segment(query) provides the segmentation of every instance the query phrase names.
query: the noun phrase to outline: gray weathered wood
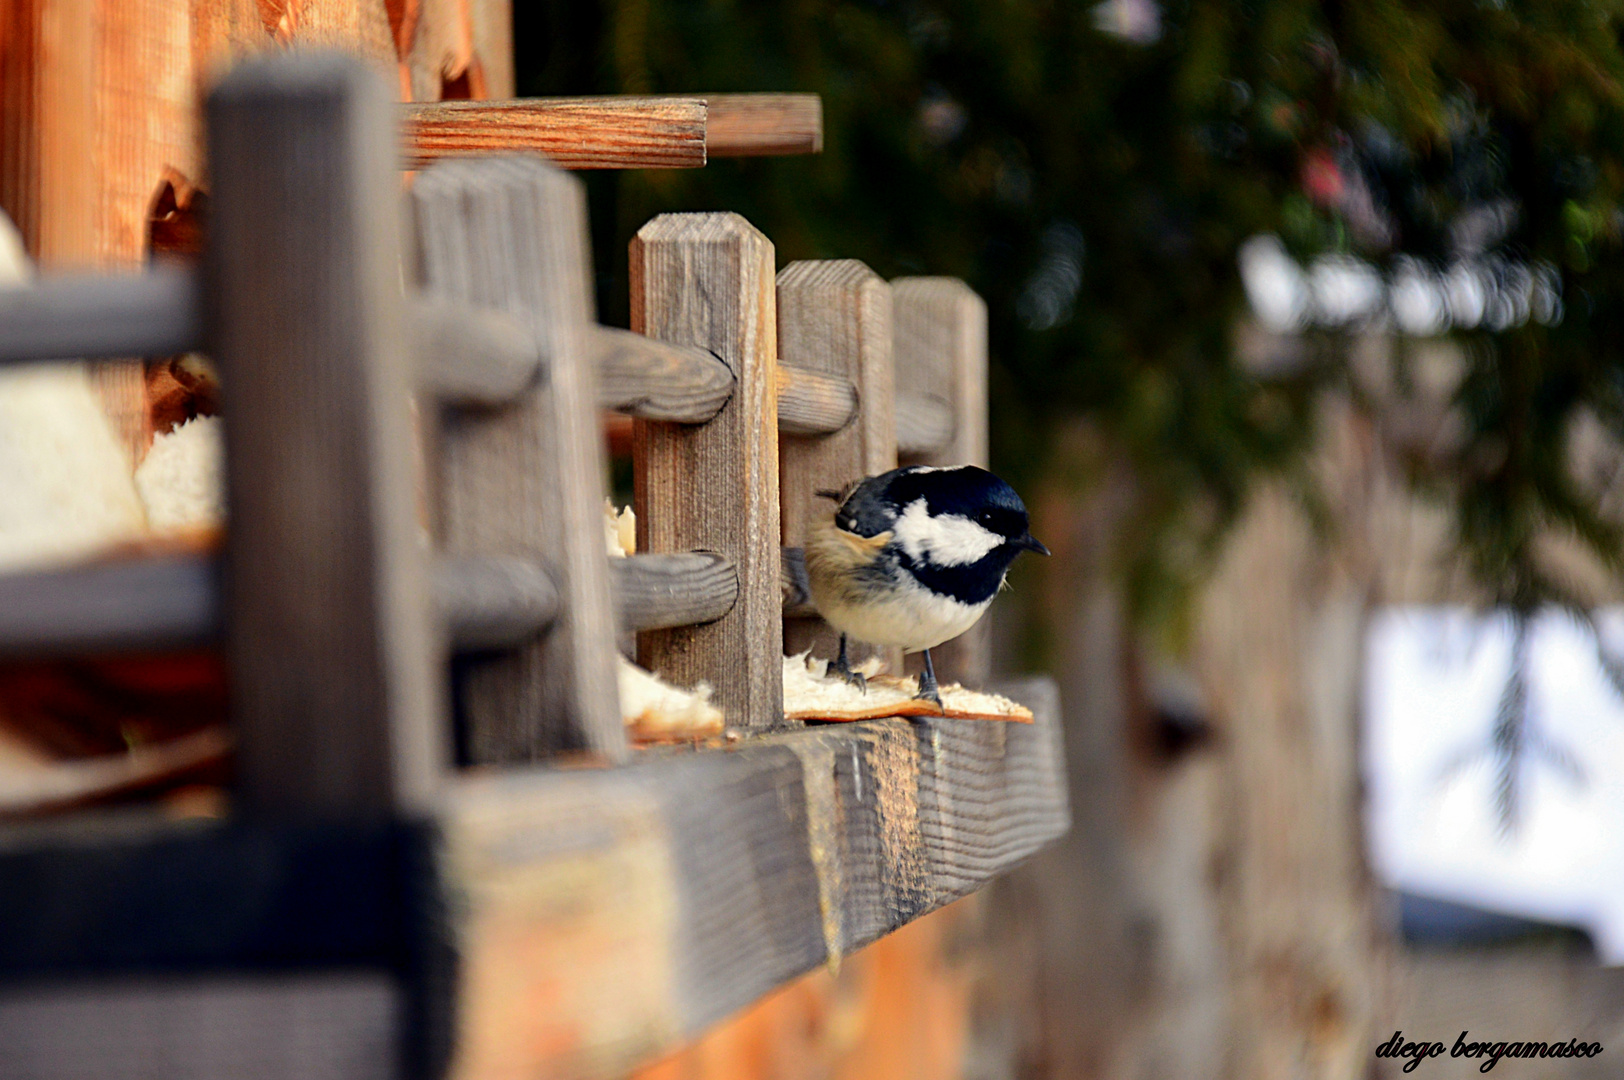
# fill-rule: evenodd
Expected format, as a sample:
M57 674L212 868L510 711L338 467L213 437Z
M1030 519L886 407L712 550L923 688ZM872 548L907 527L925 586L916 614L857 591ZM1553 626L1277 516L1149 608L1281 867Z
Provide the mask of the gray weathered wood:
M827 373L814 366L780 361L778 368L778 423L781 436L825 436L841 431L855 419L859 411L860 393L850 379Z
M0 363L71 358L106 358L184 353L201 347L203 336L202 304L197 274L188 266L160 263L144 273L115 276L76 275L45 279L37 284L0 289Z
M219 640L222 622L216 558L197 554L125 559L103 564L0 576L0 659L148 650L209 645ZM435 613L452 648L464 651L516 646L548 629L558 614L557 587L543 566L530 558L499 556L438 556L430 566ZM727 557L707 552L633 556L610 561L612 591L620 626L638 631L716 621L731 609L738 595L738 572ZM787 617L798 600L786 592L783 599ZM785 560L799 557L786 549Z
M442 557L434 566L434 588L436 605L451 642L459 649L472 650L517 646L545 632L556 619L559 605L557 587L546 570L531 560L505 556Z
M737 570L727 557L707 552L635 555L611 561L613 584L621 626L630 630L651 630L712 622L727 614L736 602L739 586Z
M776 332L772 243L737 214L665 214L644 225L630 247L632 329L656 339L707 348L731 368L736 380L734 393L710 423L695 426L637 420L634 429L634 489L639 553L714 551L728 557L739 570L739 599L726 616L704 625L643 632L638 638L641 663L682 686L708 680L730 725L748 729L767 729L782 723L778 438L775 388Z
M897 393L895 401L898 455L902 458L916 459L940 453L950 446L954 436L955 426L952 408L945 400L912 393Z
M562 749L588 749L617 761L626 755L614 664L614 619L602 530L605 465L590 344L593 315L584 195L579 181L534 157L443 162L422 172L412 186L424 290L450 299L502 310L526 327L539 343L548 370L536 389L512 407L489 415L453 414L441 429L441 527L444 550L454 554L505 554L532 558L547 568L559 590L558 615L548 635L514 652L470 664L461 690L472 758L482 763L530 760Z
M11 1080L215 1080L226 1077L314 1080L395 1080L398 1076L398 1026L402 1021L401 991L385 972L149 976L0 991L0 1074Z
M962 281L952 278L920 277L894 279L896 382L927 398L947 403L952 419L951 438L933 449L905 457L902 463L947 466L970 464L988 466L987 403L987 316L985 302ZM932 651L938 677L977 686L989 676L991 653L991 621L985 618L966 633ZM911 671L920 668L918 656L909 660Z
M237 738L237 797L245 808L313 814L379 815L424 807L439 786L449 741L442 704L442 661L434 646L424 549L417 538L410 406L413 380L400 279L401 206L390 93L374 75L346 57L310 51L248 60L232 70L210 96L207 109L212 190L208 278L208 334L225 383L230 422L226 428L231 554L225 580L232 715Z
M729 753L690 755L612 773L599 771L478 778L460 785L443 821L446 863L463 905L456 938L465 942L461 980L463 1015L502 1016L505 1024L466 1025L459 1063L471 1075L500 1060L527 1074L613 1076L696 1034L769 989L974 890L1064 832L1068 817L1056 698L1047 679L1006 686L1032 703L1037 719L1032 726L971 721L878 721L773 735Z
M76 653L188 647L206 643L215 637L219 624L218 570L213 560L196 554L124 559L106 563L0 576L0 657L43 656L65 652Z
M777 275L779 349L825 377L849 385L862 408L855 421L823 437L780 439L782 534L785 548L804 548L810 523L819 515L832 515L837 506L817 491L840 491L857 480L896 467L893 374L892 288L864 264L854 260L792 262ZM838 637L820 618L792 618L785 623L785 649L791 653L813 648L820 656L834 657ZM900 653L859 644L854 646L854 660L877 654L899 670ZM792 434L783 424L784 402L781 389L780 433ZM797 371L790 386L806 382Z
M598 326L591 337L599 378L599 402L602 407L645 419L696 424L710 421L733 393L734 378L730 369L710 351L701 347L669 344L633 332Z
M410 340L418 362L419 389L447 405L470 407L493 407L507 404L532 387L545 370L536 338L525 326L499 311L451 302L431 296L417 296L408 308Z
M620 1076L782 983L985 884L1066 830L1068 815L1055 694L1046 679L998 687L1033 706L1035 724L886 720L789 732L749 741L730 753L661 755L620 770L507 770L470 773L449 785L430 830L289 829L277 823L104 822L96 835L82 827L0 835L0 983L45 982L70 973L221 969L272 958L306 967L392 968L428 941L457 950L449 997L424 994L421 973L401 972L409 1000L425 1001L422 1025L458 1028L452 1075L487 1075Z

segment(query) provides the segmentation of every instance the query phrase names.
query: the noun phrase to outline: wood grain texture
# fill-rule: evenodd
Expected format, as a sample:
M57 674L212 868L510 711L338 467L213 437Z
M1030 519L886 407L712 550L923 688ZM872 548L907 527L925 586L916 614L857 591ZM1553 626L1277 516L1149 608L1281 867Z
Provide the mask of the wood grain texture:
M815 494L821 490L841 491L856 480L896 467L892 287L857 260L798 261L784 268L777 277L779 345L782 354L795 358L798 365L850 385L860 408L855 422L820 437L783 437L779 445L783 544L787 548L804 548L809 525L817 514L832 515L836 504ZM812 648L819 656L834 657L839 636L818 618L790 618L785 625L785 649L792 653ZM855 645L854 660L878 654L892 670L900 670L901 656L896 651ZM785 413L781 391L780 418ZM791 386L806 380L792 377Z
M706 349L666 343L627 331L600 326L592 332L599 377L600 406L642 419L698 424L712 419L732 394L735 380L727 365Z
M712 622L726 615L736 603L739 587L737 570L727 557L707 552L640 554L610 561L617 610L621 628L637 631L669 628Z
M535 336L522 323L499 311L446 301L435 297L416 297L407 310L413 351L418 359L418 387L444 404L465 407L494 407L508 404L530 389L546 370Z
M58 979L70 974L251 968L272 964L383 969L400 974L408 1001L426 1002L420 1024L457 1032L451 1077L476 1079L520 1075L612 1077L690 1037L782 983L982 885L1066 830L1068 818L1053 685L1039 680L1000 686L1034 706L1034 725L889 720L782 733L716 753L657 753L626 769L485 772L456 779L437 808L435 829L290 828L266 823L184 825L123 817L0 834L0 982ZM454 944L457 960L447 969L426 968L422 955L433 941ZM424 994L418 986L436 970L454 972L451 995Z
M830 374L813 367L781 361L778 367L778 423L781 436L826 436L840 431L854 420L859 412L860 396L855 384L840 375Z
M811 93L744 93L706 95L709 112L706 134L707 153L713 157L777 156L820 153L823 145L823 122L821 96Z
M988 466L987 389L987 315L985 302L963 282L949 277L898 278L892 281L895 309L895 355L897 383L927 398L947 403L953 419L952 438L939 448L903 459L902 463L947 466L970 464ZM932 650L938 677L977 686L987 681L991 662L991 622L985 618L960 637ZM908 660L910 672L920 669L921 659L916 655Z
M589 347L593 313L584 193L579 181L533 157L443 163L421 173L413 187L424 290L453 300L499 309L530 331L546 359L546 376L520 403L488 415L458 414L447 417L441 431L441 499L443 546L448 553L521 555L545 565L559 589L559 615L546 637L511 653L470 664L461 687L472 758L482 763L532 760L562 749L587 749L617 761L626 754L614 666L615 630L603 536L604 447L597 423L596 374Z
M339 55L309 52L245 61L223 80L208 102L210 156L214 179L209 252L209 337L227 389L227 472L232 540L226 578L232 713L238 739L238 795L247 809L317 814L386 814L426 805L441 780L448 744L424 553L417 537L410 406L412 378L400 284L401 212L386 90L369 72Z
M655 339L707 348L732 369L736 382L733 396L707 425L693 426L637 420L634 429L634 497L640 554L708 550L727 556L739 570L739 599L727 616L707 625L646 632L638 636L639 661L680 686L709 681L729 724L745 729L765 730L782 724L778 447L775 376L777 340L772 243L738 214L663 214L642 227L630 247L632 329Z
M544 155L562 169L639 168L693 168L705 165L706 105L702 98L560 98L552 99L517 99L498 102L447 102L403 105L407 167L419 169L441 159L527 151Z
M179 267L162 265L140 275L73 275L47 279L26 287L0 289L0 363L52 359L124 357L134 355L170 355L201 349L203 336L201 289L195 273Z

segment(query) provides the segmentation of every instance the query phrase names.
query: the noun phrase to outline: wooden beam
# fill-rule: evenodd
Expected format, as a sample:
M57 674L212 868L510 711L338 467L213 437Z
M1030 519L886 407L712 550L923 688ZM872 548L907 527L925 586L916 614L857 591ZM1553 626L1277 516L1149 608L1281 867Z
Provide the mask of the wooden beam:
M655 753L628 769L492 771L455 780L436 811L436 827L298 828L264 822L185 824L128 816L46 830L0 832L0 983L165 972L218 973L273 964L284 970L369 969L396 973L422 1031L455 1032L452 1075L619 1076L785 982L980 887L1065 831L1069 821L1056 696L1047 679L998 687L1034 707L1035 724L886 720L777 734L724 753Z
M456 101L402 105L407 167L417 169L446 158L529 152L542 154L562 169L692 168L706 165L707 106L704 98L692 97L521 98L504 101Z
M468 407L494 407L510 404L533 387L546 370L538 342L527 327L500 311L425 296L414 298L408 309L413 350L418 360L418 388L445 405Z
M59 276L26 286L0 289L0 364L51 359L82 359L176 354L202 348L202 292L194 272L185 267L161 265L141 274Z
M726 615L736 603L739 587L737 570L727 557L707 552L640 554L610 561L620 625L625 629L639 631L709 623Z
M954 278L920 277L893 280L896 382L927 400L944 403L952 419L951 438L928 451L907 456L901 463L939 466L988 465L987 389L987 315L985 302L963 282ZM984 618L963 635L931 651L939 678L979 686L989 677L991 658L991 621ZM918 670L919 659L910 658L910 670Z
M643 226L630 246L631 328L654 339L707 348L732 370L736 381L733 395L710 422L699 426L636 420L634 430L634 494L640 554L710 550L728 557L739 570L738 601L725 617L707 625L651 631L639 635L638 654L643 665L681 686L708 681L730 725L759 731L782 725L781 645L776 329L772 242L737 214L663 214Z
M535 158L443 162L423 172L412 186L424 290L452 301L498 309L527 329L545 360L544 377L513 406L487 414L458 413L446 417L440 431L440 528L444 550L454 555L521 555L547 567L558 590L558 616L547 635L513 652L467 662L459 701L467 721L468 751L477 763L529 761L559 750L589 750L615 761L628 752L619 708L615 665L615 627L602 525L606 467L597 417L598 390L590 343L594 326L584 190L580 181Z
M712 158L795 155L821 152L823 143L822 97L814 93L706 94L709 111L706 134L707 153Z
M593 347L599 375L600 407L644 419L696 424L711 420L732 395L735 382L731 369L708 350L694 346L675 345L627 331L598 326L593 333Z
M532 560L507 556L442 557L435 565L434 588L436 606L451 642L459 649L474 650L517 647L546 632L556 620L559 609L559 592L548 571Z
M442 779L449 742L443 702L443 656L436 650L425 551L418 538L411 410L413 379L400 277L402 214L388 91L367 68L334 53L296 52L246 60L227 74L208 100L209 154L214 183L208 252L209 338L230 399L226 437L231 547L225 590L233 725L238 741L236 797L251 811L380 816L426 806Z
M832 516L835 504L815 494L821 490L841 491L856 480L895 468L894 372L891 286L856 259L791 262L777 276L779 348L825 378L847 384L861 408L854 422L827 435L782 438L780 446L782 538L785 548L804 548L810 523L820 514ZM839 637L820 618L792 618L785 623L785 646L791 653L813 648L821 657L834 658ZM901 653L857 644L855 660L878 654L895 671L900 671ZM789 432L783 427L784 401L781 388L780 411L781 433L809 435L813 432ZM806 382L795 370L790 385Z
M858 389L850 379L826 372L822 367L780 361L778 368L778 424L781 436L827 436L842 431L857 417L861 399Z

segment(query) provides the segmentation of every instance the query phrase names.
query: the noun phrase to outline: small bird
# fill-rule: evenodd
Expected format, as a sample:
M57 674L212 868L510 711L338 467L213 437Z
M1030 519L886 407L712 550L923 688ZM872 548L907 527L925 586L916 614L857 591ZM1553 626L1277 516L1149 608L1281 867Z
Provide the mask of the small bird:
M809 590L820 615L841 634L839 656L829 670L866 690L864 677L849 667L847 637L924 654L924 672L917 697L943 707L929 649L965 632L981 618L1004 582L1010 564L1022 550L1050 554L1030 533L1028 512L1015 490L990 472L975 466L948 467L908 466L859 481L842 492L818 492L839 504L833 515L820 516L812 525L804 554Z

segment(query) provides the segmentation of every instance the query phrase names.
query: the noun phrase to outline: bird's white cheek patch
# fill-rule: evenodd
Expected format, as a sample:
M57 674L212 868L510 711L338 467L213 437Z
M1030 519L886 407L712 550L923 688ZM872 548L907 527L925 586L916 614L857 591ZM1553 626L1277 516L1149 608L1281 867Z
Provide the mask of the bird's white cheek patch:
M970 519L957 515L930 516L925 499L920 498L910 503L896 521L893 528L898 542L912 559L944 566L968 565L979 561L1002 543L1003 538Z

